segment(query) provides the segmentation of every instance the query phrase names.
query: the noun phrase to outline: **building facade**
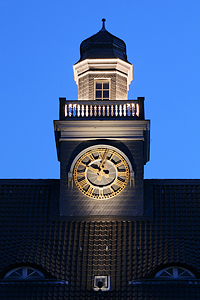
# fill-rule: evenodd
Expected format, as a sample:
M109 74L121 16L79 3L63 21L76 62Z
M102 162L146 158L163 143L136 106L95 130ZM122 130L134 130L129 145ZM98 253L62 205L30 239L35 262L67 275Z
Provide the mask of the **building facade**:
M73 67L75 80L78 87L78 100L68 101L64 98L60 98L60 107L59 120L54 121L54 127L58 159L60 163L60 180L0 180L1 211L0 299L152 299L200 299L199 221L200 217L200 180L144 180L144 165L149 161L150 143L150 121L145 119L144 106L144 97L128 101L128 90L133 77L133 67L127 59L125 42L106 31L104 18L102 29L96 34L82 42L80 48L80 59Z

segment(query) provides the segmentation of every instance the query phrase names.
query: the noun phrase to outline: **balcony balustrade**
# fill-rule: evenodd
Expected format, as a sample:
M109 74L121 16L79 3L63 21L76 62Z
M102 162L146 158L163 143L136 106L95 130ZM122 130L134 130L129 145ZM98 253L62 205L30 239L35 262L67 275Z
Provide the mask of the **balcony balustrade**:
M98 118L105 119L112 119L110 118L119 119L123 118L128 119L140 119L144 120L144 98L141 97L136 100L114 100L106 101L76 100L67 101L65 98L60 98L60 120L73 119L81 119L85 118L90 119L94 119Z

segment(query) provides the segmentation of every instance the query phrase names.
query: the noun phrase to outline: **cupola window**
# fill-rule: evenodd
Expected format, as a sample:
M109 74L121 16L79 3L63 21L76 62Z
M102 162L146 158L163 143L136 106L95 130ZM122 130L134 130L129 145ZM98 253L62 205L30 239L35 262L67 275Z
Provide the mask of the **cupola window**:
M97 80L99 81L95 81L95 100L109 100L109 81L103 80Z
M14 280L31 280L44 279L44 275L39 271L35 269L30 267L25 267L25 266L23 267L19 267L10 271L5 275L5 279Z
M195 275L191 272L188 270L184 268L173 266L174 267L170 267L163 269L156 274L155 278L167 280L166 279L172 280L173 279L181 280L179 279L194 279L195 277Z

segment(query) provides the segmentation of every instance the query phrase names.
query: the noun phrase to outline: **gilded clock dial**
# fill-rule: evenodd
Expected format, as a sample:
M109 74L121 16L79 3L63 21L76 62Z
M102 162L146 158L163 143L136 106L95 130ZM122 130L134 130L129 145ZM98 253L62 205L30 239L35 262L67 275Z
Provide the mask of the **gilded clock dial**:
M98 148L90 150L83 154L77 161L74 168L74 180L77 187L82 193L89 197L96 199L107 199L113 197L117 195L126 187L129 177L129 168L127 163L125 159L118 152L108 148Z

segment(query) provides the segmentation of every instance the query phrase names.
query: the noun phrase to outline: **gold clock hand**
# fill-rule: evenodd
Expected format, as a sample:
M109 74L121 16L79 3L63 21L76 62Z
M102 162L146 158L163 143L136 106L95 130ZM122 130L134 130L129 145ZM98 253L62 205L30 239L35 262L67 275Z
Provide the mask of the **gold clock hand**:
M105 178L109 178L109 173L105 173L105 172L106 171L102 170L104 172L103 175Z
M103 175L106 179L107 178L109 177L109 174L106 174L104 171L105 168L106 170L107 166L107 157L109 149L106 149L103 155L103 157L101 156L102 161L101 162L99 166L100 172L98 175L99 175L97 178L97 179L99 182L102 178Z
M109 174L106 174L103 169L101 169L98 175L99 175L97 178L97 179L99 182L102 178L103 175L105 178L109 178Z
M90 166L84 166L89 169L93 172L99 175L99 170L94 168Z
M107 160L107 156L109 149L106 149L102 158L102 160L100 166L99 165L100 171L103 167L103 169L107 166L104 166L104 162L105 164Z
M102 177L101 173L97 178L98 181L101 181Z

